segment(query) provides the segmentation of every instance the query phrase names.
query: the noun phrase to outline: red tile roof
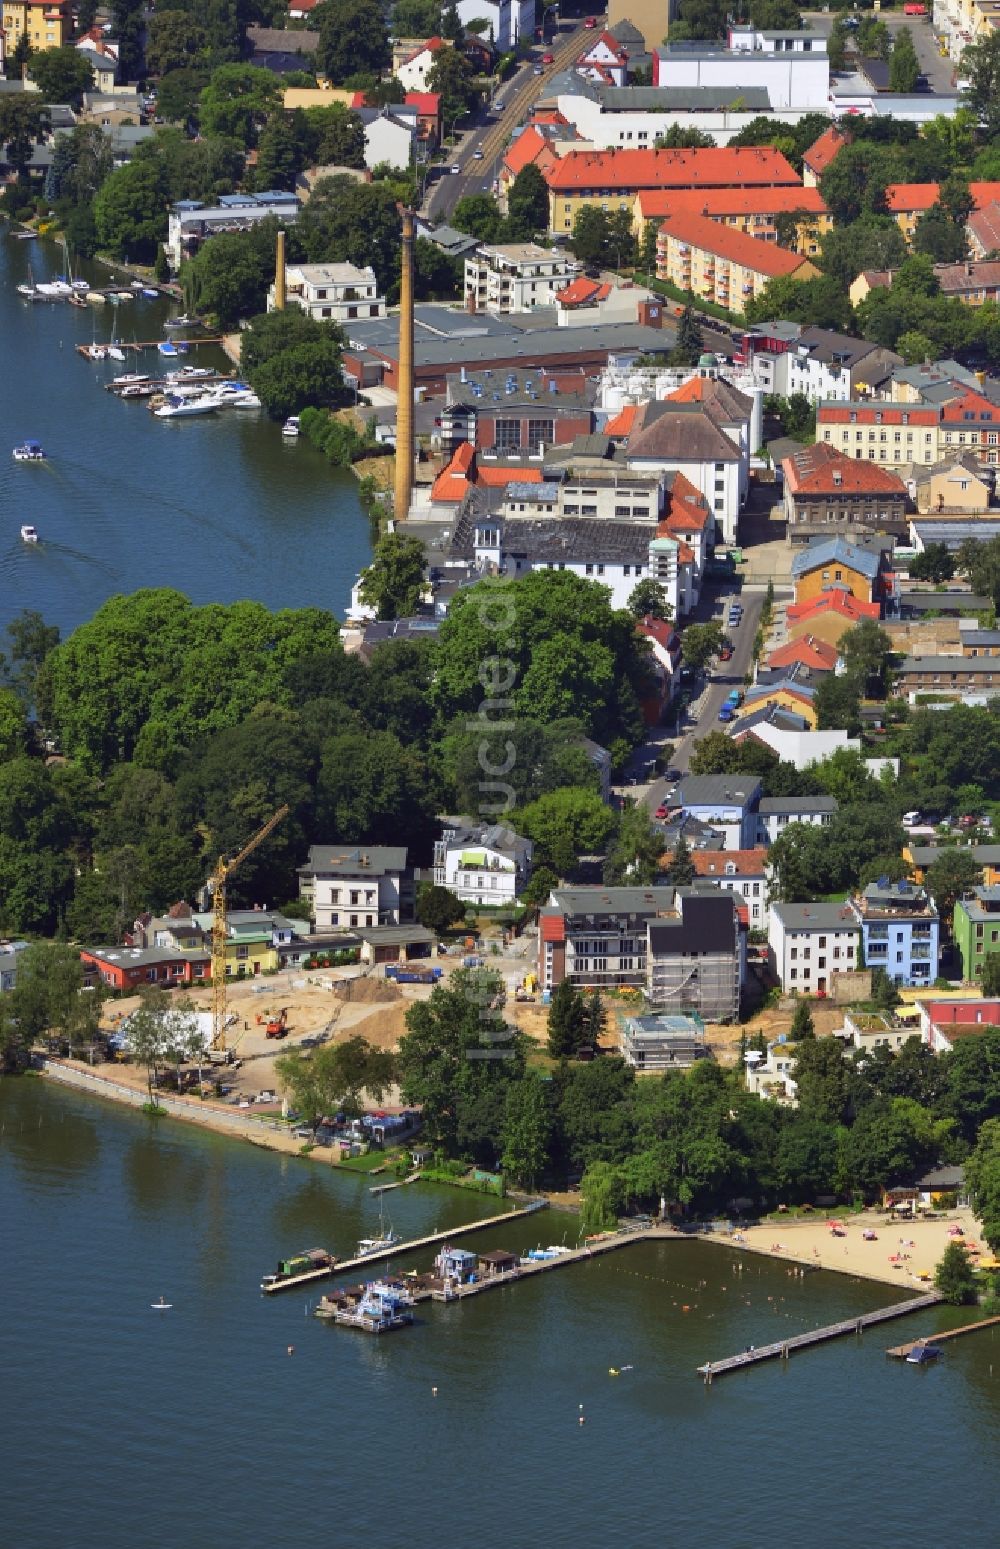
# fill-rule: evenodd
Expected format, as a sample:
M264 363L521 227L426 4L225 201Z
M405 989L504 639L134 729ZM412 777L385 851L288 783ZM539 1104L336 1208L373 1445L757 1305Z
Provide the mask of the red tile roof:
M604 427L604 434L612 439L627 438L632 431L640 406L636 405L625 405Z
M551 914L541 913L540 918L540 936L543 941L554 942L563 942L566 938L565 917L561 914Z
M820 175L833 160L841 148L849 142L849 137L832 124L803 154L803 164L809 167L816 175Z
M802 186L785 155L771 147L724 148L693 149L570 151L544 172L550 190L567 193L673 187L732 187L769 184Z
M866 602L839 588L835 588L824 592L811 600L786 606L786 618L794 622L811 619L827 613L836 613L855 622L865 617L878 619L882 614L879 602Z
M965 429L974 429L978 426L987 423L995 425L1000 423L1000 410L984 396L971 390L942 405L941 414L942 423L952 424L956 422ZM972 420L967 419L969 415L973 416Z
M940 264L933 266L942 293L948 296L954 296L1000 286L1000 262L993 260L981 260L968 263Z
M695 189L645 189L636 194L639 216L645 220L666 218L674 214L695 213L717 219L725 216L764 215L802 211L809 214L826 214L828 208L818 189L813 187L783 185L764 187L730 187Z
M887 209L893 214L926 212L938 201L941 186L936 182L919 183L900 183L887 185L886 194ZM1000 199L1000 181L975 181L968 185L975 210Z
M939 409L930 407L882 402L877 404L859 403L827 403L819 404L817 411L817 425L849 424L872 425L879 423L889 426L901 425L905 422L912 426L933 426L939 422ZM876 415L881 415L881 420L876 420Z
M674 627L671 623L646 615L635 625L639 633L657 642L664 649L671 652L680 649L680 641Z
M441 97L439 93L429 92L406 92L403 102L407 105L416 107L419 113L437 115L440 109Z
M765 846L746 850L718 851L692 850L691 857L696 875L712 878L734 874L739 876L758 877L764 875L768 852ZM735 870L733 874L727 870L731 865Z
M533 114L528 125L564 126L569 127L569 121L562 113L555 109L538 109Z
M480 486L500 488L512 482L525 483L542 483L542 470L538 467L519 467L513 466L503 467L477 466L474 477L470 479L471 483Z
M815 670L824 671L831 671L835 669L838 658L838 651L827 643L810 636L802 636L797 640L786 643L770 653L767 659L767 668L782 668L798 662Z
M544 174L546 168L557 160L549 144L536 128L527 127L514 140L504 156L504 168L514 176L526 166L537 162Z
M885 495L906 496L906 488L897 475L868 461L851 458L831 446L820 443L807 447L783 460L782 470L786 486L793 494Z
M462 443L457 448L449 464L439 474L432 485L431 497L433 501L445 503L460 503L471 486L503 487L512 482L537 483L542 482L542 470L537 467L494 467L478 465L475 450L471 443Z
M986 254L1000 249L1000 202L991 202L981 209L972 211L966 222L966 229Z
M572 308L595 304L609 296L612 287L608 284L601 284L580 275L555 294L555 300L560 306Z
M816 273L815 266L803 256L703 216L687 214L669 217L660 229L681 243L729 260L752 272L774 277L793 275L804 266Z

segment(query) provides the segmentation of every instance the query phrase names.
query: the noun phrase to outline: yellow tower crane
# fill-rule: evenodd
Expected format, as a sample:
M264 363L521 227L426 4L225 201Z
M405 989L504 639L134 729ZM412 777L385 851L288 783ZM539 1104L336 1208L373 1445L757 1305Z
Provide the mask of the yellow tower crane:
M213 1028L212 1053L225 1053L226 1047L227 980L226 975L227 913L226 894L228 877L271 833L288 813L289 807L283 804L253 836L236 855L230 858L221 855L208 884L213 894L212 969L213 1003Z

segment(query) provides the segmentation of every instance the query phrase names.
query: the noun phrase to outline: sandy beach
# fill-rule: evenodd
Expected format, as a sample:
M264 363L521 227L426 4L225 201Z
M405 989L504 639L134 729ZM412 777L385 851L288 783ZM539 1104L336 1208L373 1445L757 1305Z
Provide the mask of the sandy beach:
M907 1291L931 1283L920 1278L924 1273L931 1278L955 1227L960 1227L965 1240L982 1246L987 1257L990 1253L980 1239L977 1221L970 1209L957 1209L914 1221L890 1221L885 1212L873 1211L860 1215L819 1214L807 1220L790 1218L740 1230L736 1235L721 1239L716 1235L708 1239L797 1264L803 1264L893 1284ZM828 1220L841 1222L845 1236L832 1235ZM876 1233L876 1240L864 1240L865 1230ZM891 1262L897 1255L905 1255L900 1262Z

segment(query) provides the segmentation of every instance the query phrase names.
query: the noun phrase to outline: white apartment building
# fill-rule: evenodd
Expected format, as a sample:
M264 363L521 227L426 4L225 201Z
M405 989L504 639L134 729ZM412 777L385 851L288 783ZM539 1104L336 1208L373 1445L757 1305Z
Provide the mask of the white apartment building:
M298 869L300 897L310 902L314 929L318 931L404 924L413 918L414 894L412 873L407 869L407 851L405 847L385 846L337 846L315 845L310 848L308 861Z
M312 318L343 323L351 320L384 317L387 310L384 298L379 297L376 277L372 267L361 268L345 262L324 264L291 265L286 268L286 304L297 306ZM275 306L275 293L273 283L268 292L267 311L273 311Z
M771 965L784 991L810 995L828 991L833 975L839 972L855 970L859 963L860 925L850 904L830 902L790 903L774 902L769 907L768 940Z
M828 826L838 808L837 800L832 795L817 795L794 797L765 797L760 800L757 815L758 829L757 838L759 844L771 844L792 824L805 824L813 826Z
M762 31L749 25L731 27L726 45L702 41L670 45L653 51L653 86L677 89L713 88L741 92L757 90L765 92L775 114L787 110L829 112L830 72L826 36L813 31Z
M474 21L486 18L490 23L487 35L491 37L496 48L501 54L510 51L522 37L530 41L534 36L536 9L536 0L457 0L457 9L460 20L467 27Z
M462 901L484 906L497 907L515 905L530 877L533 844L503 825L478 823L470 817L445 818L442 836L434 845L434 883L449 889Z
M550 249L528 242L481 247L475 255L465 260L465 303L470 310L501 314L522 313L553 305L556 293L582 272L582 265L562 251Z
M284 223L295 220L301 207L296 195L281 190L256 194L242 193L220 196L216 205L209 205L197 200L179 200L168 213L168 231L165 250L173 268L177 270L183 258L192 256L203 241L216 234L246 230L268 217L276 217Z

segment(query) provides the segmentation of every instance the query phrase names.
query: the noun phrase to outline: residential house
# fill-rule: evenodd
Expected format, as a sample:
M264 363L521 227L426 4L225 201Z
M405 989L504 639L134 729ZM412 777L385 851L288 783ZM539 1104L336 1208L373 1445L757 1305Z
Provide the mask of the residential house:
M767 852L766 847L758 846L748 850L732 850L714 851L703 849L692 849L691 856L697 881L702 884L712 883L719 888L734 893L745 907L750 929L759 928L766 918L767 900Z
M937 976L939 949L939 917L934 903L923 889L908 881L892 882L884 878L868 885L852 902L861 927L865 963L870 969L881 966L895 983L908 985L930 985Z
M961 1038L981 1036L986 1031L1000 1027L1000 1000L978 997L972 998L952 998L920 1001L920 1020L922 1041L936 1054L950 1053Z
M834 976L842 972L853 972L859 965L861 928L857 915L849 904L832 902L790 903L772 902L769 909L768 940L771 967L785 993L825 994L831 989Z
M834 1035L842 1038L845 1045L866 1052L882 1048L898 1053L911 1038L919 1038L919 1014L916 1007L905 1007L906 1016L890 1013L850 1011L845 1013L843 1030Z
M319 931L352 927L398 926L412 920L415 902L412 873L407 865L407 852L405 846L374 846L312 845L305 865L298 868L300 896L310 903L314 928Z
M416 234L449 256L461 260L477 252L480 244L478 238L459 231L444 223L435 226L418 216L415 222Z
M6 54L11 56L23 36L27 38L34 52L63 47L68 42L71 31L69 8L62 0L2 0L2 27Z
M963 619L959 621L959 639L961 656L974 658L983 657L995 658L1000 656L1000 630L977 627L974 620Z
M796 724L803 729L814 729L818 718L815 706L815 686L797 675L798 669L790 668L757 681L748 688L741 705L734 707L735 720L732 727L734 731L746 720L755 720L761 710L784 710L797 718Z
M1000 252L1000 202L994 201L972 211L967 218L965 228L972 259L977 261L987 259Z
M396 63L394 73L406 92L427 92L429 88L429 75L442 51L454 45L435 35L424 42L417 44L406 58Z
M287 304L296 306L311 318L342 323L352 319L385 316L387 310L384 298L379 296L375 272L370 266L363 268L346 263L289 265L286 271L285 295ZM273 283L268 291L267 310L272 311L275 306L275 291Z
M736 774L687 775L679 782L669 800L670 806L679 808L686 814L710 825L723 833L726 851L748 851L756 844L758 825L757 815L763 784L754 776Z
M903 529L908 491L901 479L888 469L849 457L829 444L816 443L784 459L781 465L784 489L784 508L790 541L822 528L836 527L847 535L859 527L871 531L887 531L887 523Z
M506 210L506 202L510 187L517 175L528 165L536 165L543 175L546 167L554 164L557 157L543 126L532 122L516 133L503 155L499 176L499 199L502 209Z
M787 670L796 667L806 669L813 675L836 670L839 654L836 647L812 635L804 634L787 642L771 651L765 659L764 668L770 673Z
M704 1023L698 1016L667 1014L623 1018L620 1036L620 1050L625 1063L638 1072L645 1073L688 1069L701 1059L710 1058L710 1052L706 1043Z
M877 390L903 364L902 357L882 346L832 330L782 321L773 321L757 325L743 335L735 358L759 375L764 392L786 397L801 393L814 405L824 401L849 401Z
M739 469L739 500L741 509L749 495L749 461L759 448L759 440L755 439L757 432L756 397L741 392L732 383L705 367L705 373L690 377L685 383L666 395L665 402L672 404L701 404L718 427L739 447L741 454Z
M465 304L469 311L487 311L503 314L528 312L552 305L558 292L581 273L582 265L558 249L545 249L532 242L483 245L476 255L465 259Z
M211 974L211 950L207 947L200 953L182 953L172 946L154 948L130 947L105 947L81 948L79 954L85 982L99 980L112 989L128 993L152 985L165 987L206 981Z
M688 189L643 189L636 197L633 209L633 229L640 242L650 223L656 223L657 231L664 220L673 216L701 215L758 239L772 242L777 240L779 217L795 217L795 237L791 245L802 255L813 257L819 252L819 239L832 225L832 218L818 189L784 185L771 187Z
M743 314L747 305L774 279L808 280L820 273L812 261L801 254L760 239L699 214L673 214L660 225L657 241L657 277L735 314Z
M207 205L199 200L178 200L168 213L168 230L165 248L173 268L178 269L183 258L192 256L203 242L219 232L244 231L270 217L277 217L284 224L296 219L301 206L296 195L282 191L273 191L264 193L221 195L215 205Z
M466 27L485 18L490 24L484 33L501 55L514 49L521 38L532 41L536 23L536 0L457 0L458 17Z
M566 978L581 987L643 986L652 1004L685 1014L694 1012L706 1020L730 1019L737 1015L743 963L741 927L735 901L727 894L659 886L645 888L637 887L556 889L539 915L539 977L544 989L553 989Z
M652 658L661 670L660 677L663 691L657 696L658 712L651 724L658 724L666 707L674 697L680 687L681 653L680 637L672 624L660 619L647 616L637 622L636 630L648 643Z
M970 894L956 901L953 913L953 940L961 956L963 979L974 982L982 977L983 964L987 956L1000 951L1000 887L985 887L979 886Z
M616 87L626 87L629 64L629 53L608 31L601 31L587 45L584 52L579 58L575 67L576 73L586 78Z
M914 477L915 499L918 511L927 513L968 515L986 512L991 505L993 494L992 479L985 476L975 452L967 451L959 455L952 455L929 467L916 470Z
M802 178L806 187L817 187L821 177L843 146L849 142L849 136L836 125L830 125L803 154L802 163Z
M978 844L963 847L963 852L971 855L981 869L981 883L984 888L991 890L1000 886L1000 844ZM927 870L941 855L946 846L916 844L910 840L904 845L902 856L909 866L912 879L920 885L926 881Z
M920 695L929 695L936 699L967 700L970 695L981 696L979 703L985 702L1000 693L1000 663L989 657L965 658L954 655L906 656L897 671L896 693L908 697L911 703L918 703Z
M22 940L7 941L0 941L0 993L7 993L14 989L16 983L18 959L30 944Z
M97 91L109 94L113 92L117 80L118 64L117 57L91 47L81 47L77 45L79 54L90 65L93 75L93 86Z
M889 214L893 215L907 242L911 242L918 222L940 199L940 185L936 182L919 183L898 183L888 185L885 192L886 206ZM1000 182L990 181L971 181L968 186L974 209L981 209L1000 200Z
M856 400L841 403L821 402L817 408L817 441L829 444L850 457L896 466L913 463L933 464L939 460L941 453L939 435L942 411L938 406L911 406L886 403L867 403Z
M891 595L892 579L887 567L886 555L838 536L811 544L793 556L791 567L796 605L808 602L832 590L848 593L864 603L880 602L886 595Z
M787 606L785 612L785 628L787 636L793 640L807 634L836 646L845 634L865 618L878 620L881 616L880 602L868 602L838 587L831 590L820 591L808 599Z
M860 739L848 737L847 732L839 729L818 731L810 730L804 723L796 727L786 724L788 713L780 708L757 716L743 718L730 729L734 741L741 742L748 736L775 752L781 761L792 764L796 769L801 770L823 761L842 747L860 753L861 746Z
M749 461L740 445L724 428L725 415L710 403L649 402L641 407L625 447L626 464L632 470L680 473L704 500L715 519L711 547L715 538L728 543L736 541L740 508L740 493L745 483L744 465Z
M253 67L266 69L279 76L302 71L313 73L315 66L315 54L319 44L319 30L279 28L252 25L246 28L247 41L252 52L249 61Z
M829 795L811 795L809 796L763 797L759 800L757 836L759 844L770 845L792 824L803 824L820 827L829 826L838 808L837 799Z
M797 1084L792 1073L795 1067L797 1055L795 1047L786 1042L780 1043L776 1040L768 1044L766 1055L762 1056L759 1050L748 1050L745 1056L745 1078L747 1091L757 1096L788 1106L797 1106Z
M688 150L622 150L606 151L576 150L555 158L541 169L550 195L549 230L554 235L564 235L571 230L576 213L584 204L594 204L609 211L632 208L641 189L799 185L799 179L783 154L771 147L747 148L708 148Z
M434 844L434 884L451 890L461 901L484 907L508 907L516 904L530 878L533 844L503 824L482 823L467 817L445 818L441 837Z
M404 103L382 108L359 107L354 109L364 125L364 158L366 167L371 171L380 166L387 166L394 170L405 171L409 169L419 135L419 114L417 109Z

